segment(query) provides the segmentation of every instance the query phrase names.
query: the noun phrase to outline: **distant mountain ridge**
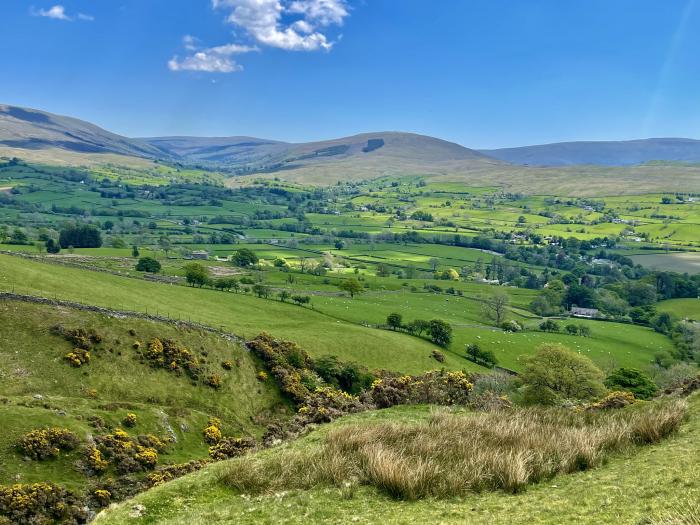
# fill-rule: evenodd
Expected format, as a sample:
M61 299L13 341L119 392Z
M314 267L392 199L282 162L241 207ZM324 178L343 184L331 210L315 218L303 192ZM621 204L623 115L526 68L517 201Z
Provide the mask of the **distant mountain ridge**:
M681 138L653 138L625 141L595 141L567 142L500 149L480 150L483 154L512 164L536 166L571 166L578 165L623 166L633 165L656 161L700 162L700 140Z
M235 167L246 166L263 170L289 169L324 162L354 159L359 161L367 156L391 159L401 162L484 161L494 161L485 155L454 143L431 137L403 132L374 132L329 140L305 143L288 143L249 137L208 138L196 137L161 137L140 139L151 145L175 155L194 161L217 163Z
M449 141L418 134L393 131L365 133L342 138L304 143L292 143L246 136L218 137L191 137L185 136L138 138L128 138L105 130L93 124L77 119L28 108L0 104L0 156L21 156L52 161L68 157L66 162L79 163L88 158L94 163L100 159L179 162L229 170L233 174L285 171L287 175L300 171L313 172L314 180L321 181L341 170L349 178L406 175L442 175L462 174L479 170L500 170L525 166L552 167L599 166L606 167L638 165L652 161L700 162L700 140L681 138L662 138L624 141L570 142L486 150L474 150Z
M75 153L92 154L107 153L156 159L163 159L171 157L169 153L140 140L127 138L107 131L92 124L75 118L57 115L43 111L0 104L0 147L25 150L39 150L51 148L60 149Z

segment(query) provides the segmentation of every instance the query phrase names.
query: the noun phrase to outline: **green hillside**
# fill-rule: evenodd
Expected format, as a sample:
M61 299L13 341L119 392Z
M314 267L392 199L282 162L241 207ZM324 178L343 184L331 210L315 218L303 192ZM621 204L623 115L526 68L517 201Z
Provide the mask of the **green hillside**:
M336 488L321 486L308 490L286 490L260 495L241 494L225 486L223 481L232 464L228 462L215 464L202 471L155 488L114 508L103 511L95 521L95 525L148 524L170 525L215 523L230 524L271 523L384 523L399 524L422 523L517 524L586 524L613 523L622 525L671 523L684 524L696 523L700 483L697 474L700 464L700 397L696 394L690 401L690 418L677 435L659 443L615 456L602 467L573 474L561 475L530 487L522 493L486 492L468 495L458 498L397 501L370 487ZM329 431L354 423L372 425L388 422L425 422L431 415L429 407L399 407L392 409L347 417L310 435L291 447L284 447L260 453L259 461L272 461L290 455L290 450L307 451L317 448ZM669 516L678 520L661 521Z
M207 445L200 434L210 416L219 417L223 422L222 431L232 435L259 435L272 419L288 417L291 408L271 382L260 382L255 375L262 368L239 343L202 331L133 318L119 318L75 309L4 300L0 304L0 392L0 425L4 430L0 435L0 483L52 481L73 488L80 488L87 483L86 477L76 470L75 463L81 453L79 449L45 461L28 461L15 449L19 439L32 430L48 427L58 427L70 429L84 442L90 437L123 426L123 420L129 412L137 416L137 424L128 430L132 435L150 434L174 440L160 458L161 464L180 463L207 456ZM216 389L183 373L163 368L153 368L139 350L155 339L173 341L193 354L202 368L202 378L217 374L222 384ZM93 334L100 343L91 343L89 363L73 367L66 356L75 350L77 343L56 332L57 325L65 331L83 330L87 334ZM230 362L230 371L221 365Z
M74 301L119 309L165 314L173 318L190 319L212 327L220 327L244 337L252 337L263 331L297 342L314 356L333 354L345 360L354 360L370 368L384 368L409 373L416 373L435 368L437 363L430 357L434 346L424 340L400 333L364 327L294 305L237 294L227 294L211 290L158 284L101 273L30 261L3 255L0 258L0 288L45 297L57 297ZM441 366L457 370L465 368L483 370L455 353L447 352L445 362Z

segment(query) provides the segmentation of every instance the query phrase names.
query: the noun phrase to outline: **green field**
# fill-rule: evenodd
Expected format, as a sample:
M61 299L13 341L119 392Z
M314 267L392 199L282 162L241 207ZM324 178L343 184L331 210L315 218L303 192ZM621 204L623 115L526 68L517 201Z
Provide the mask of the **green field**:
M658 309L663 312L668 312L680 319L689 319L697 321L700 321L700 299L672 299L670 300L663 301L658 304Z
M298 342L313 355L336 355L345 360L353 360L372 368L386 368L409 373L415 373L438 367L437 363L430 357L433 346L424 340L393 332L363 327L298 306L236 294L151 283L100 273L28 261L8 256L0 256L0 287L22 293L60 298L119 309L165 314L173 318L187 319L215 327L220 327L250 339L262 331ZM472 368L476 366L454 353L448 352L444 366L453 369Z
M678 273L689 273L693 274L700 273L700 252L673 252L666 254L644 254L632 255L631 259L636 263L651 269L680 272ZM695 236L698 230L696 228Z

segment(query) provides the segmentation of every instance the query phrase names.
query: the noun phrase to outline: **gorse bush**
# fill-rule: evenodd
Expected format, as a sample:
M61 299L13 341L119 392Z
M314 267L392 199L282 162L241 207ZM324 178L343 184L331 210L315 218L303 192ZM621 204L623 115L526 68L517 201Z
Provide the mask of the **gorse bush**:
M72 450L78 446L79 440L75 434L67 429L63 428L54 427L50 428L32 430L21 438L17 445L18 449L25 455L30 458L36 460L43 460L57 457L62 450L67 451Z
M254 439L246 437L232 438L234 437L226 437L210 447L208 452L210 457L214 460L223 460L243 455L255 448L256 444Z
M86 523L88 517L82 500L73 493L52 483L35 483L33 484L17 484L10 486L0 486L0 523L5 518L14 525L39 525L57 523L69 525Z
M683 400L675 399L617 411L586 412L555 408L530 408L501 412L458 415L444 411L436 413L425 423L384 423L347 425L331 432L320 446L312 449L282 449L276 454L240 458L230 463L219 478L220 482L241 492L254 494L293 489L306 489L324 484L340 487L349 480L374 487L397 499L411 500L428 497L453 497L473 491L496 490L515 492L523 490L527 484L549 479L553 476L597 467L612 453L637 445L657 442L675 431L685 417L687 406Z
M119 474L145 471L154 469L159 459L158 454L166 449L168 442L153 435L144 435L133 438L127 433L120 429L116 429L113 433L94 437L94 444L86 449L84 460L89 469L95 473L102 472L112 465Z

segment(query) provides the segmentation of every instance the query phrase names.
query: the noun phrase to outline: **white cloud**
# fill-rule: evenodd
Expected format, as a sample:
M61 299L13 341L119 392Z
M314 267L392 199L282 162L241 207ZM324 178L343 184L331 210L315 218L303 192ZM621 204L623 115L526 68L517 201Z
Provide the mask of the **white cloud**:
M225 9L229 11L227 18L228 22L243 29L259 43L267 46L296 51L313 51L321 49L330 50L333 44L320 29L333 25L341 25L344 18L349 15L345 0L212 0L213 8L218 9ZM296 16L297 20L288 20Z
M72 21L76 19L84 21L94 21L94 17L90 15L82 13L78 13L75 17L67 15L64 5L55 5L47 9L37 9L31 8L30 12L32 16L36 16L49 18L57 20L68 21Z
M230 73L242 70L242 66L235 61L232 57L236 55L256 51L256 47L234 44L230 44L208 48L199 48L197 44L197 39L187 34L183 39L184 48L193 53L181 59L176 55L168 62L168 66L171 71L194 71L216 73Z

